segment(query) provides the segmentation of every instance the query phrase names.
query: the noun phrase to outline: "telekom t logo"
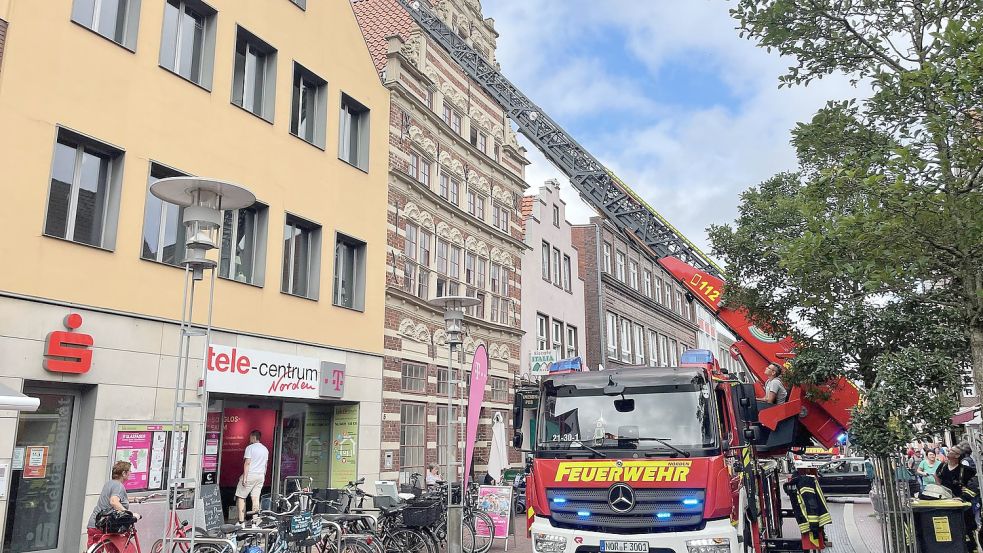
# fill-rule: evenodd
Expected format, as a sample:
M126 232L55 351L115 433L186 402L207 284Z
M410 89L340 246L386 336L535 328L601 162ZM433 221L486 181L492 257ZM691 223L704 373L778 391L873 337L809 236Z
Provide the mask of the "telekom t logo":
M344 384L345 373L343 369L332 369L332 375L331 384L336 392L342 392Z
M43 366L47 371L76 374L84 374L90 370L93 352L90 348L94 342L92 337L88 334L73 332L82 325L82 316L74 312L65 317L64 325L69 331L52 331L47 335L46 340Z

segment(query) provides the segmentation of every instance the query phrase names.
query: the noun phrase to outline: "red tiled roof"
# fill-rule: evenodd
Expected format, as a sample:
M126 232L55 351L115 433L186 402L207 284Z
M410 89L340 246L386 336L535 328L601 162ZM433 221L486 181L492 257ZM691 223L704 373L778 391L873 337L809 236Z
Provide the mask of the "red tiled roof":
M537 197L535 196L523 196L521 203L521 213L520 224L523 236L525 236L526 226L526 221L531 215L532 209Z
M411 16L394 0L351 0L354 11L374 64L379 72L384 69L388 49L387 44L387 38L393 36L399 36L406 40L416 25Z

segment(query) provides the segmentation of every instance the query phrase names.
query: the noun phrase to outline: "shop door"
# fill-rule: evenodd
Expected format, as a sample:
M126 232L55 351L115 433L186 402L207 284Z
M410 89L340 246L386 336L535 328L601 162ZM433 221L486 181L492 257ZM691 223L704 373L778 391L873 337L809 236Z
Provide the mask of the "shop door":
M79 397L76 393L43 389L24 392L40 399L40 408L34 413L20 413L17 428L3 549L3 553L43 553L78 548L78 536L67 536L65 529L67 516L80 517L81 513L66 513L65 491L71 489L69 460L74 455Z

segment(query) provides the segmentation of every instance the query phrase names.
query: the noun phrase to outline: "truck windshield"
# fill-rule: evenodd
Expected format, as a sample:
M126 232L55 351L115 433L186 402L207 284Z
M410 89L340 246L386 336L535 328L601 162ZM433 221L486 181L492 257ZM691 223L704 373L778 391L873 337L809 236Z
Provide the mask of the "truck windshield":
M587 449L585 445L595 449L672 450L654 438L659 438L676 448L698 455L708 449L717 447L718 440L710 388L704 382L686 386L627 387L622 395L605 395L602 389L571 386L548 387L543 391L539 442L541 449Z

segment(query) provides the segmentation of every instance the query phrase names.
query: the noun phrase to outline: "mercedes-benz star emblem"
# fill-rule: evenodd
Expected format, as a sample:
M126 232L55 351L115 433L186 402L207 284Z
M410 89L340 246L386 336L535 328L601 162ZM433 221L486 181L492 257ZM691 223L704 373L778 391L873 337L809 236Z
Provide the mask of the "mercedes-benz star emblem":
M635 505L635 494L632 488L622 482L614 485L609 489L608 496L608 502L612 510L618 513L625 513L631 511Z

